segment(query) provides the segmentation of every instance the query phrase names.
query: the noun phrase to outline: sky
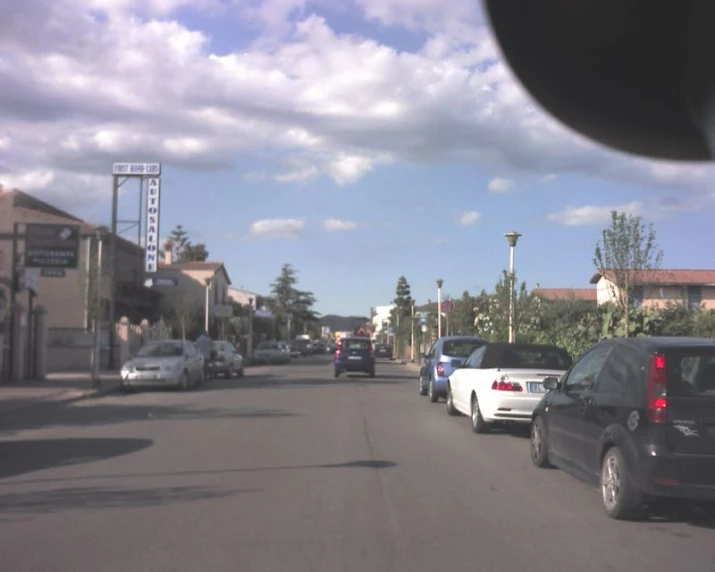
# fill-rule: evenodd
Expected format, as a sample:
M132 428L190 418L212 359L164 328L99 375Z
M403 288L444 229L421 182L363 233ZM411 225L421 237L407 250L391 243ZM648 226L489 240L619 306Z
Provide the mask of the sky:
M161 235L166 236L180 223L194 243L205 243L212 259L224 261L234 286L266 294L284 262L297 268L300 288L314 292L320 313L368 315L371 307L392 302L398 277L405 275L418 302L437 299L436 279L443 279L445 296L492 289L510 260L504 233L514 230L522 234L515 253L516 275L530 287L588 287L593 270L593 251L612 209L632 213L655 225L667 268L711 268L715 171L711 166L650 161L608 150L559 125L534 103L502 60L477 0L48 0L25 0L5 6L0 28L0 184L31 193L93 223L107 223L110 217L111 167L113 162L162 162ZM120 219L136 219L140 207L137 182L127 182L120 196Z

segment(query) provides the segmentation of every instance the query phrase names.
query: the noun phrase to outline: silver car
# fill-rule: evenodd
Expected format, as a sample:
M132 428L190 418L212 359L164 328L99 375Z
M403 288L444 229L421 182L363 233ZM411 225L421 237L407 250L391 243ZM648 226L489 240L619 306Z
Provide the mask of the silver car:
M175 387L183 390L201 385L204 381L203 358L196 350L192 343L179 340L162 340L148 342L128 361L121 367L121 386L123 390L128 391L136 387Z
M244 359L242 355L238 353L234 345L227 341L214 341L212 345L213 349L213 355L209 365L209 371L215 375L220 373L229 379L235 376L244 377Z

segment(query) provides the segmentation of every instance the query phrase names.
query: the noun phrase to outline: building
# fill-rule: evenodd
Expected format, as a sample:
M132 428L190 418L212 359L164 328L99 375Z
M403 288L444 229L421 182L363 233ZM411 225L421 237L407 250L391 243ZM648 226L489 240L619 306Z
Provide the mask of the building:
M161 314L168 320L177 320L183 323L188 332L204 326L206 313L208 308L209 329L215 325L217 318L228 317L224 313L226 306L230 306L229 288L232 283L223 262L203 261L196 261L180 263L171 263L171 253L167 252L164 263L159 265L158 272L153 278L155 284L153 288L162 293Z
M25 223L54 223L80 226L79 255L76 269L63 269L59 272L45 273L38 270L26 273L36 281L37 293L33 301L35 305L43 305L48 312L49 328L87 329L90 325L90 309L94 297L90 295L90 270L95 268L97 253L96 240L97 228L77 217L21 191L0 188L0 234L6 236L12 233L14 225L19 223L18 233L24 237ZM144 285L144 249L131 241L118 237L116 253L116 319L126 315L134 324L146 319L153 321L158 317L160 294ZM0 283L9 293L12 277L12 239L2 239L0 243ZM100 294L101 304L101 319L106 320L109 315L109 285L107 279L109 239L105 237L103 252L103 281ZM25 291L18 294L17 300L27 308L29 293ZM24 255L24 240L17 240L20 268Z
M659 269L638 272L634 273L634 281L636 285L632 292L632 302L635 307L652 308L662 308L671 303L680 303L696 309L702 306L708 309L715 309L715 270L691 269ZM595 274L590 278L590 283L596 285L597 301L599 305L617 301L617 289L613 282L614 278L613 271L606 270Z
M375 306L372 315L372 322L374 330L373 335L376 337L388 330L389 326L391 312L395 307L394 303L391 305Z
M543 288L537 287L532 290L532 294L543 300L558 301L565 301L570 300L574 301L591 302L596 306L597 300L597 290L592 288Z
M231 300L242 306L246 306L250 305L255 310L257 306L257 299L265 297L260 294L237 288L228 287L228 295Z

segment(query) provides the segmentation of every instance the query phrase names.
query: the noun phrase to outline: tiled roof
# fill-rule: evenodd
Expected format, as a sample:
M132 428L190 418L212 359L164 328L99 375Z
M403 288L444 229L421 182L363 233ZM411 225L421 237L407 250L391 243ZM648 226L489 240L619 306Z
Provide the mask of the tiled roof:
M549 300L579 300L597 302L597 292L595 288L584 289L574 288L536 288L532 290L533 294L541 298Z
M715 270L703 269L659 269L637 272L634 277L636 283L643 285L715 285ZM613 271L605 270L606 271L594 273L590 281L591 284L596 284L602 276L608 278L613 276Z

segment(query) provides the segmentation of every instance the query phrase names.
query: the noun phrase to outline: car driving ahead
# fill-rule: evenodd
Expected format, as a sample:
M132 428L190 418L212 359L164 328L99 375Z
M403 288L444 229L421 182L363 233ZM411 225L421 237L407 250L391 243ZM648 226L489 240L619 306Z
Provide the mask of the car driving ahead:
M334 375L337 379L342 373L348 373L352 372L365 373L375 378L375 358L372 343L370 339L365 337L345 337L338 340L336 351L334 357Z

